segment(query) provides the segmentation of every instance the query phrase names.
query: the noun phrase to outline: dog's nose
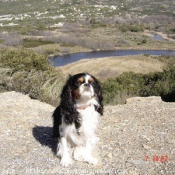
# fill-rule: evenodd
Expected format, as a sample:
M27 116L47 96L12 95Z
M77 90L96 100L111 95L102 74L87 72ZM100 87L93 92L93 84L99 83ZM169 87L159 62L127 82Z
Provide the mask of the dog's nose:
M83 85L86 87L90 87L90 84L86 83Z

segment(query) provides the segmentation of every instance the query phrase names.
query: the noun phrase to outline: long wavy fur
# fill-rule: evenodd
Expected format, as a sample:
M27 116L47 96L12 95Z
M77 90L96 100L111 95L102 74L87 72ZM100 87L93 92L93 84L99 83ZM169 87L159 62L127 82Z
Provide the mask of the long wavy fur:
M100 115L103 115L103 105L102 100L103 102L103 96L102 89L99 82L96 78L92 76L95 81L94 89L95 93L95 95L96 95L98 100L99 106L95 106L96 111L100 113Z
M77 130L81 127L81 122L79 118L79 114L76 108L75 107L75 102L72 96L72 86L73 76L70 75L66 83L63 88L62 92L60 96L61 99L60 104L55 110L53 114L53 137L59 138L60 137L59 128L59 124L60 126L62 122L62 118L63 118L65 123L68 124L76 123L75 124L75 126ZM99 105L100 106L95 106L95 110L101 114L102 116L103 114L103 106L102 101L103 99L101 87L98 81L95 77L91 76L95 79L94 85L95 97L96 95Z
M80 121L78 117L78 112L75 107L74 105L75 103L71 93L72 91L71 87L72 85L72 76L70 75L64 87L63 88L62 92L60 96L61 99L60 104L55 110L53 114L54 121L53 126L53 137L60 137L59 128L59 124L60 126L62 122L62 118L64 115L64 121L66 124L70 124L75 123L76 129L77 129L81 126Z

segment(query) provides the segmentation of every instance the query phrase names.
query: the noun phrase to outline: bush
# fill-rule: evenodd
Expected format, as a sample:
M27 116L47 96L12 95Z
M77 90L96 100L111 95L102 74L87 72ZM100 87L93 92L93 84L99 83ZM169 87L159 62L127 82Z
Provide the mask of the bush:
M28 95L32 98L37 99L44 101L53 105L57 105L59 100L59 96L63 85L65 81L65 79L60 71L55 71L55 70L49 63L48 58L47 58L42 55L37 54L32 51L23 49L1 49L0 52L0 90L1 92L6 91L12 91L12 90L24 93L25 94L30 94Z
M147 41L145 37L142 41L143 44L147 43Z
M118 77L113 79L109 79L102 83L102 85L104 92L104 103L107 104L111 104L116 105L114 104L124 103L125 101L128 97L139 96L144 96L142 97L151 96L165 96L172 93L174 91L175 87L175 67L169 67L168 69L163 71L163 72L150 73L145 75L143 74L131 73L133 72L124 73Z
M143 32L144 30L144 26L143 25L135 24L129 25L131 24L121 24L119 27L119 29L123 32L131 31L132 32Z
M36 53L30 50L22 49L8 49L4 48L6 49L0 49L0 67L6 67L13 68L15 72L16 71L20 71L22 70L27 71L31 71L32 69L44 71L50 70L48 71L53 71L53 68L49 62L48 58L47 58L44 56Z
M62 87L65 81L60 73L51 74L47 71L38 71L34 70L30 72L25 71L21 71L13 72L13 69L0 68L0 74L1 72L0 79L1 77L0 86L0 92L9 91L15 91L20 92L24 94L28 94L32 99L38 99L53 105L58 105L59 100L59 96L62 89Z

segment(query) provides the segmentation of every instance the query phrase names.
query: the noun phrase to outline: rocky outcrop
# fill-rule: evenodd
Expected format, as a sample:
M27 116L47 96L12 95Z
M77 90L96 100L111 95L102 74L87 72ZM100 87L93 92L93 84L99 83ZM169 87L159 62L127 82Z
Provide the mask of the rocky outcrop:
M59 160L54 154L56 150L56 143L52 138L52 119L51 117L54 107L36 100L32 100L26 95L15 92L6 92L0 94L0 144L0 155L1 159L0 166L0 172L6 174L66 174L108 174L145 174L175 174L175 139L174 135L175 131L175 103L164 103L159 97L141 98L134 98L127 100L127 104L123 105L109 106L105 106L105 111L104 116L101 117L99 126L98 135L100 139L94 153L99 159L99 164L96 166L92 166L86 163L74 161L70 167L64 168L59 165Z

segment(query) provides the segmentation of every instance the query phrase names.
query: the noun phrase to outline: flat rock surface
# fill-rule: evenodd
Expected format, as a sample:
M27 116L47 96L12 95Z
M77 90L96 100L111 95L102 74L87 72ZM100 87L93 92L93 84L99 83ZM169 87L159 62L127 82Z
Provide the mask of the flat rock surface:
M28 96L15 92L8 92L4 93L0 93L0 150L0 174L16 174L20 175L29 174L86 174L98 174L141 175L148 174L155 175L159 174L166 175L175 175L175 103L170 103L162 102L160 97L136 98L129 99L128 103L124 105L109 106L105 106L105 111L104 116L101 117L99 126L98 135L100 139L95 149L94 154L99 158L99 162L97 166L93 166L83 162L73 161L73 164L67 168L64 168L59 165L60 160L54 154L56 147L56 143L52 138L52 119L51 117L54 107L36 100L32 100Z

